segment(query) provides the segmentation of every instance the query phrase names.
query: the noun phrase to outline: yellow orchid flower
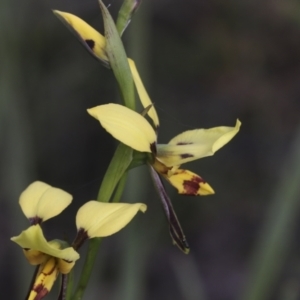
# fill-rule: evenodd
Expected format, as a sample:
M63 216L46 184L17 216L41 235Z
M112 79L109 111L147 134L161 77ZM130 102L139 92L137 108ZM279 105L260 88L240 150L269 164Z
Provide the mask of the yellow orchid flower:
M151 174L155 182L163 203L164 210L170 225L170 233L175 243L187 254L189 248L176 215L174 211L170 200L165 192L160 178L157 174L161 175L169 181L181 194L194 195L208 195L214 193L213 189L198 175L190 171L179 168L181 164L200 158L212 155L219 149L231 140L238 131L241 124L237 119L235 127L218 127L210 129L198 129L185 132L172 139L168 144L157 144L157 137L156 133L159 126L159 120L155 109L138 73L134 61L128 58L128 62L137 91L145 111L153 122L154 128L147 122L145 118L137 113L119 105L111 104L96 107L88 110L91 115L100 121L101 125L118 140L136 150L136 151L149 153L153 158L149 161L150 165ZM84 21L73 15L57 11L53 11L63 22L77 37L92 55L109 66L109 60L105 50L106 46L105 37L98 32Z
M23 248L24 255L31 265L39 265L38 271L29 295L28 300L42 299L48 294L59 274L68 274L74 266L75 261L79 259L79 255L77 251L85 240L97 237L105 237L116 233L127 225L139 211L145 212L147 208L145 204L139 203L134 204L122 203L105 203L94 201L89 201L82 206L78 211L76 217L76 225L78 230L77 235L71 247L66 246L66 242L55 240L48 242L45 238L39 224L33 225L19 235L10 239ZM42 183L38 185L42 188Z
M183 163L207 156L211 155L228 142L239 130L240 123L238 120L234 128L230 127L218 127L206 130L202 129L193 130L185 132L172 139L167 145L157 145L157 156L158 162L153 166L177 187L179 178L194 178L196 174L182 170L175 171L176 167ZM97 58L108 63L108 58L105 52L105 37L84 21L76 16L69 13L53 10L54 13L87 47L86 48ZM128 122L132 115L128 109L123 118L119 118L119 123L124 122L129 134L126 138L133 140L125 142L116 136L120 141L138 151L145 152L149 152L149 150L140 150L146 147L143 143L148 142L145 138L153 139L156 134L150 125L145 125L139 129L140 120L134 117L134 122ZM152 120L156 129L159 125L159 120L155 109L139 75L135 64L133 60L128 58L129 67L130 67L133 79L142 104L144 108L151 107L146 111ZM214 191L200 179L199 175L194 181L200 180L201 189L192 192L198 194L210 194ZM115 117L123 113L122 111L118 112L118 107L110 107L111 110L115 110ZM180 189L180 193L190 194L191 187L186 189ZM120 130L119 136L124 136L124 131ZM165 173L171 174L174 172L173 176L165 176ZM165 168L159 163L163 163L168 168ZM103 117L102 122L107 122ZM132 142L138 138L136 143ZM146 129L146 133L141 131Z
M180 164L212 155L218 150L231 140L237 133L242 123L237 119L235 127L217 127L209 129L200 129L190 130L180 134L172 139L168 144L157 144L157 137L156 132L147 120L141 115L121 105L112 104L101 105L87 110L90 115L98 120L102 126L115 138L121 142L137 151L149 153L153 157L149 162L151 166L150 170L163 203L164 210L170 225L170 233L174 242L186 253L188 254L189 248L176 215L174 211L170 200L164 190L163 184L155 172L159 173L173 185L177 189L180 194L193 195L208 195L214 193L213 189L199 175L187 170L179 169Z
M55 240L48 242L45 238L42 230L39 224L28 227L28 229L24 231L18 236L10 238L11 240L23 248L23 251L30 264L35 265L40 265L32 288L29 295L28 300L41 299L48 294L59 274L68 274L74 266L75 261L79 259L79 254L71 247L66 247L66 242Z
M77 38L85 47L91 55L102 62L105 66L109 66L109 61L105 50L106 46L106 41L104 36L84 21L78 17L74 15L69 13L56 10L53 10L53 12L67 27ZM128 58L129 65L136 88L143 106L145 108L149 107L152 103L145 89L134 62L132 59ZM153 106L149 108L147 113L152 120L155 127L159 127L159 120L156 111Z
M29 220L32 225L40 223L49 219L59 214L70 204L72 200L72 196L68 193L58 188L55 188L43 182L39 181L36 181L31 184L22 192L20 196L19 203L24 214Z
M104 237L109 236L119 231L127 225L139 211L145 212L147 208L146 204L140 203L131 204L125 203L107 203L91 200L83 205L78 211L76 217L77 236L73 244L74 248L78 249L86 239L89 239L97 237Z
M154 158L152 164L155 170L170 182L173 186L177 188L180 194L195 195L206 195L214 193L211 187L198 175L187 170L178 169L181 164L212 155L232 139L236 135L240 128L241 122L237 120L235 127L217 127L209 129L198 129L186 131L175 137L167 144L157 144L157 139L156 132L144 117L137 113L121 105L112 104L101 105L87 110L90 115L97 119L106 130L116 139L130 147L140 152L147 152L152 154Z

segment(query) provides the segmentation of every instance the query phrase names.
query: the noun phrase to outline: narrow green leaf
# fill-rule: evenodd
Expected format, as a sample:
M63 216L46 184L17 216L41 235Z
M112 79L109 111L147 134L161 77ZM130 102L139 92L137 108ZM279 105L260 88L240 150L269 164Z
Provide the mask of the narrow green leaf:
M134 13L136 12L140 5L142 1L143 0L124 0L124 1L120 10L119 11L117 20L116 25L118 31L120 36L122 36L122 35L129 24L131 20Z
M289 253L296 229L299 216L300 206L299 198L300 192L299 177L300 179L300 126L292 149L286 156L286 162L281 171L279 171L281 175L281 180L274 191L274 195L269 208L265 223L263 227L255 250L253 254L252 262L248 281L240 299L245 300L266 300L271 299L276 283L281 274Z
M107 56L108 56L111 67L118 82L124 102L125 106L131 109L135 110L135 93L133 81L125 50L114 22L109 12L101 0L99 0L100 7L101 9L104 22L105 35L107 44L106 47Z

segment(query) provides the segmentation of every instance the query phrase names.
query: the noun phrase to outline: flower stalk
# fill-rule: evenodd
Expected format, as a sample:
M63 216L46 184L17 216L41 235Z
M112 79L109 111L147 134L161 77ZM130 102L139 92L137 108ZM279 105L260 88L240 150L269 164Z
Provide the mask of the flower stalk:
M106 48L105 50L111 67L117 80L124 103L127 107L134 110L135 108L135 95L133 81L126 54L118 32L109 12L103 3L99 1L104 23L106 43ZM97 200L101 202L118 202L123 192L126 181L126 172L132 160L132 148L120 143L117 148L113 157L105 174L98 193ZM94 264L102 239L98 238L89 241L88 250L83 269L74 295L74 299L78 300L82 298L92 272ZM114 192L117 188L113 200L112 197Z

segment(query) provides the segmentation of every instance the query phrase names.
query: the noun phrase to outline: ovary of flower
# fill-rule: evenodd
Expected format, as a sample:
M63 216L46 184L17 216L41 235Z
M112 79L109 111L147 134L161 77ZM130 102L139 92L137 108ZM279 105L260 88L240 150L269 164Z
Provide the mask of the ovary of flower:
M231 140L237 133L242 123L237 119L235 127L216 127L209 129L200 129L190 130L182 133L173 138L168 144L157 144L156 132L143 116L121 105L112 104L101 105L87 110L89 114L98 120L102 126L116 139L130 147L138 151L152 153L154 157L154 161L153 166L157 172L164 176L173 186L177 188L179 193L191 195L206 195L214 193L213 189L198 175L187 170L178 169L181 164L212 155Z
M31 224L35 224L40 223L49 219L59 214L70 204L72 200L72 196L68 193L58 188L55 188L43 182L35 181L26 188L21 194L19 199L19 203L24 214L29 220Z
M67 247L62 249L64 242L59 242L57 239L49 242L45 239L41 228L39 224L28 227L28 229L22 232L19 236L13 237L10 239L23 248L25 256L32 265L40 265L36 276L35 281L30 293L29 300L42 299L51 289L59 273L66 274L70 272L74 265L75 261L79 259L79 254L71 247Z
M131 204L125 203L105 203L92 200L84 204L78 211L76 217L76 224L78 231L84 232L87 236L87 238L102 237L109 236L119 231L127 225L139 211L145 212L147 208L146 204L140 203Z
M106 40L104 36L84 21L78 17L72 14L55 10L52 11L63 23L69 29L74 33L78 40L82 43L92 56L99 60L107 66L109 66L108 58L106 52ZM132 59L128 58L129 65L136 88L143 106L145 108L152 104L150 97L149 97L140 77L135 64ZM159 120L155 108L151 107L147 113L153 121L155 127L159 127Z

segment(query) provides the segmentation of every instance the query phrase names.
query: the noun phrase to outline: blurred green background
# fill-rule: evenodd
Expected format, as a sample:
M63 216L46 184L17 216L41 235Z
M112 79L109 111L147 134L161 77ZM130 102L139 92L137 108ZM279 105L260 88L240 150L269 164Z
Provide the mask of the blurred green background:
M175 135L188 129L213 127L222 125L233 126L237 117L243 122L240 133L214 156L190 163L185 166L204 177L216 191L215 195L207 197L187 197L177 195L175 190L166 185L191 247L191 252L187 257L171 244L167 225L147 168L143 167L131 171L123 202L147 202L148 213L138 215L130 225L121 232L104 240L85 299L146 300L150 299L201 300L300 300L299 212L300 188L300 134L299 127L300 105L300 2L295 0L280 1L276 0L253 1L241 0L220 1L216 0L144 0L123 38L128 56L134 59L160 117L159 142L166 142ZM0 4L0 203L1 240L0 255L1 294L13 299L23 299L35 268L28 265L20 249L8 239L29 226L18 205L19 194L34 180L40 180L69 191L74 197L72 205L59 216L46 222L45 229L48 239L57 238L72 240L75 235L75 215L78 208L85 202L96 197L100 183L116 146L115 141L86 112L87 108L106 103L119 101L116 83L111 72L96 62L54 16L51 8L69 12L78 15L103 33L103 25L97 1L57 0L30 1L2 0ZM104 1L115 18L122 0ZM47 299L56 299L54 290ZM76 271L80 273L80 262Z

